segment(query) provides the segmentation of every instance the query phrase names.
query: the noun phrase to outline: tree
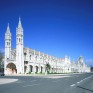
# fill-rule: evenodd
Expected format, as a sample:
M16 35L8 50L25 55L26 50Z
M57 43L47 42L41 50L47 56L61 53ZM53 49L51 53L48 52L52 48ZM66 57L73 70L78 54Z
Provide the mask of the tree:
M49 73L49 72L51 68L50 64L48 63L47 62L45 66L46 72L46 74Z
M4 68L3 58L4 58L3 52L0 51L0 72L2 72Z

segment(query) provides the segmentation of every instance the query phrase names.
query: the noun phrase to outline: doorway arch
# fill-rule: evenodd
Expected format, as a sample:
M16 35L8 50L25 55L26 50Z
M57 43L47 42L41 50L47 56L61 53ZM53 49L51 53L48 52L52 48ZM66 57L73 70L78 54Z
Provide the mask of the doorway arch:
M36 73L38 73L38 66L36 66Z
M41 74L43 71L43 67L41 65Z
M17 72L16 65L14 63L10 63L6 66L7 74L16 74Z
M30 72L33 72L33 67L34 66L30 65Z

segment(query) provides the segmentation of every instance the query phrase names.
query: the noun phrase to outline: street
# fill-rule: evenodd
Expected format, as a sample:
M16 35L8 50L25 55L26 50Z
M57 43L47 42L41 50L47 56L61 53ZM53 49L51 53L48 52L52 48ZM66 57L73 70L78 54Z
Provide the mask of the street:
M83 74L74 74L62 75L58 74L60 75L56 75L40 76L7 76L1 77L0 75L0 79L4 78L11 79L18 79L18 81L13 82L4 84L0 84L0 93L93 93L93 87L92 89L93 83L93 73L87 73Z

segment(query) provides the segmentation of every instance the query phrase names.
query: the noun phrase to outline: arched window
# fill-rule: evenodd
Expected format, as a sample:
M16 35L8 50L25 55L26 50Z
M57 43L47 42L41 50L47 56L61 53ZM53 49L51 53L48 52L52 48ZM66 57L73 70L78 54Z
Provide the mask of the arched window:
M30 61L31 59L31 54L30 56Z
M24 59L26 59L26 55L28 54L24 53Z
M19 37L19 41L20 43L20 39Z
M8 46L8 41L7 44Z
M42 57L40 57L40 60L42 60Z
M35 58L36 62L37 60L37 55Z

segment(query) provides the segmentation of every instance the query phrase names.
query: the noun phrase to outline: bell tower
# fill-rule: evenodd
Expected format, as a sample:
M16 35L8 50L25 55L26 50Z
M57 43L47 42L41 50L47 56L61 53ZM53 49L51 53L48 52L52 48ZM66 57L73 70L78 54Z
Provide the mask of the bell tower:
M11 60L11 34L9 25L8 23L7 29L5 33L5 55L4 68L4 73L7 74L6 66L7 66L9 60Z
M23 42L23 30L21 22L21 19L19 17L18 27L16 29L16 58L17 70L17 74L21 74L24 73L24 60L23 47L24 47Z
M5 35L5 60L11 59L11 34L9 25L8 23L7 29Z

